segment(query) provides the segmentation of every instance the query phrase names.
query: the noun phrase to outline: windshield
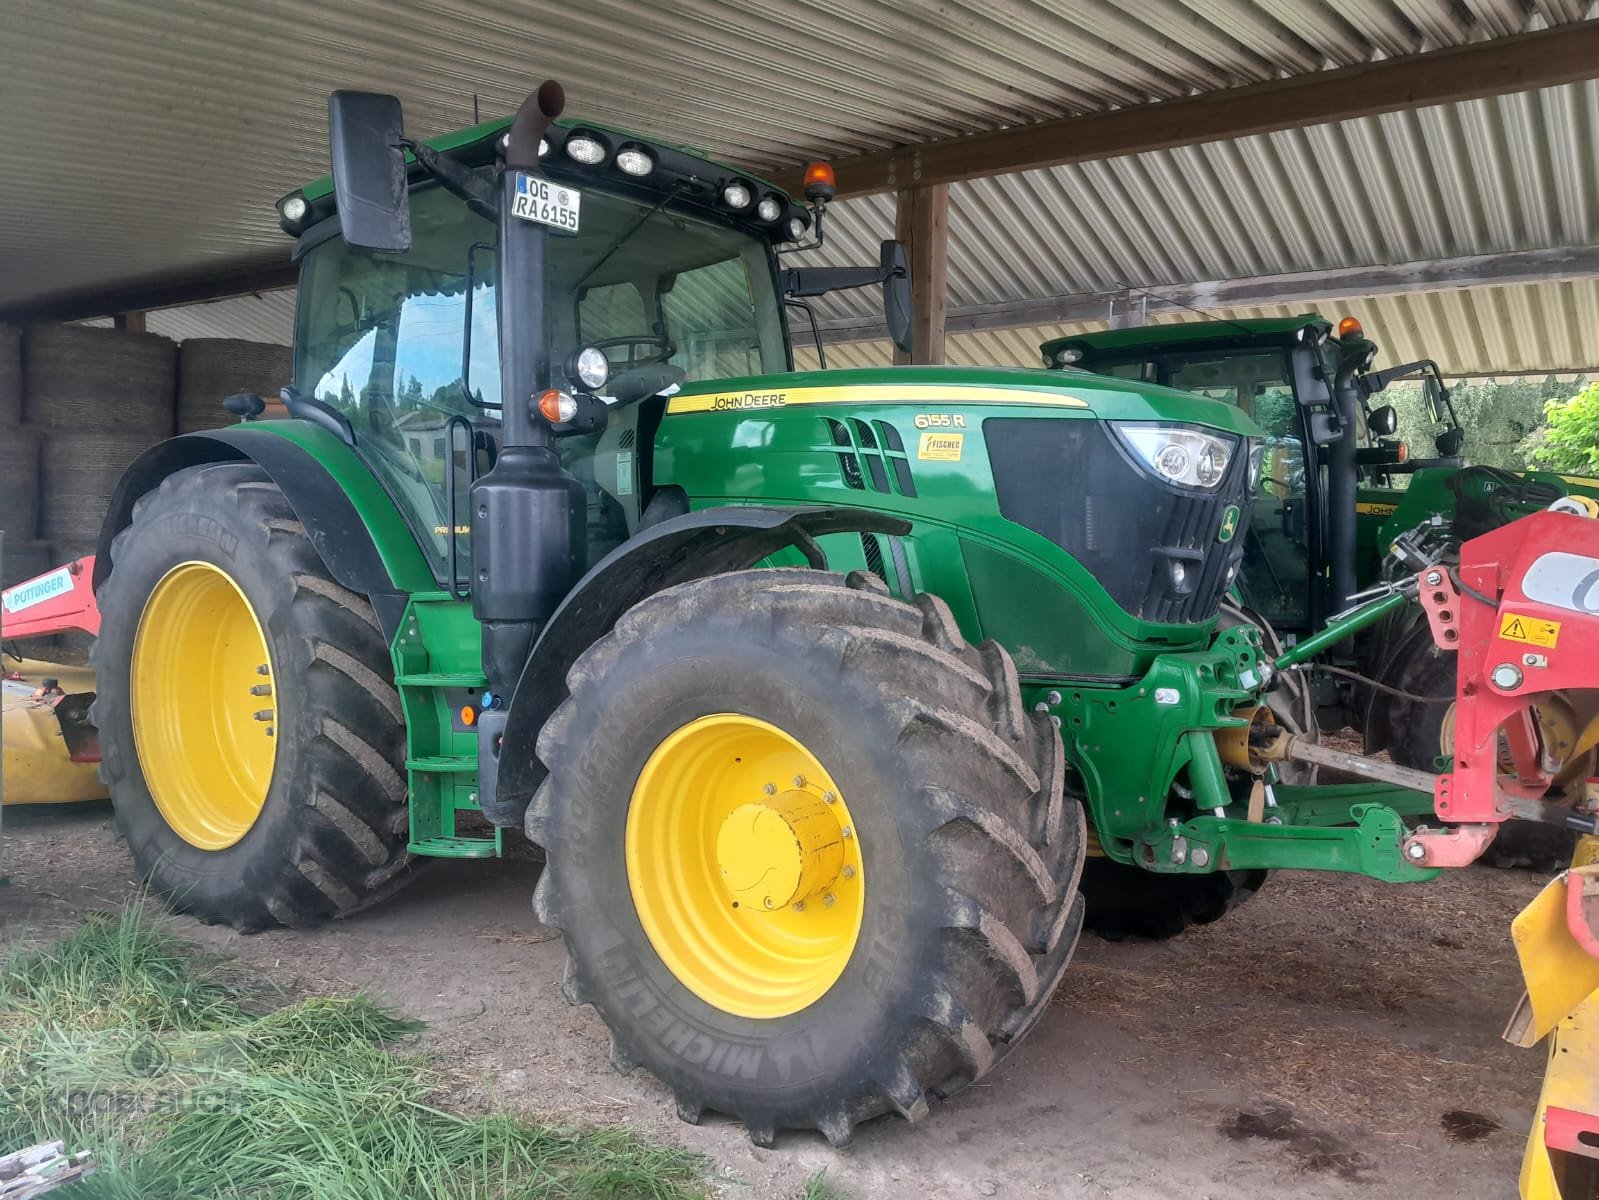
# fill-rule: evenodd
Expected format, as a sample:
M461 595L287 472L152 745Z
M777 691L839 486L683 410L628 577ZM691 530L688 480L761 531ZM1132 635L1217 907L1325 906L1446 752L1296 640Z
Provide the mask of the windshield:
M307 251L301 277L296 338L296 385L342 412L353 425L359 450L410 519L425 549L442 572L447 546L443 484L446 458L455 454L465 488L466 438L459 430L452 448L445 422L456 415L493 434L498 418L469 402L466 392L493 405L500 400L494 282L494 226L445 190L427 184L411 196L412 248L402 256L352 249L337 236ZM689 380L784 371L790 358L767 245L754 237L644 202L587 188L582 197L580 233L551 233L547 257L545 335L551 363L562 364L573 349L610 338L631 339L608 350L617 368L663 356ZM470 280L470 362L464 363ZM555 385L569 387L556 366Z

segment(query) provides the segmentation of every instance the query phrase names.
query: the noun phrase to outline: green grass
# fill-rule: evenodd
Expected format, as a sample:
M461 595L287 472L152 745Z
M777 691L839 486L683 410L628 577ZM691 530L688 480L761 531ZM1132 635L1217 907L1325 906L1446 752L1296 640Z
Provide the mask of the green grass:
M233 967L206 958L162 929L140 905L117 915L92 919L73 935L43 950L13 953L0 969L0 1150L61 1137L71 1150L91 1149L102 1167L87 1181L61 1193L64 1200L392 1200L399 1196L428 1200L686 1200L706 1196L703 1161L686 1151L650 1144L622 1127L574 1128L534 1125L500 1115L462 1115L443 1110L432 1097L429 1058L401 1044L416 1028L362 996L314 998L263 1011Z
M814 1173L807 1181L797 1200L849 1200L848 1195L829 1179L826 1169Z

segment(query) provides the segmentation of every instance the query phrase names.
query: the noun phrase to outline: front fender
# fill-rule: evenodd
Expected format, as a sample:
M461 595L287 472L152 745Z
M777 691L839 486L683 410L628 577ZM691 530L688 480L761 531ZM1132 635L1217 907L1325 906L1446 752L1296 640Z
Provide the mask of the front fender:
M434 590L438 584L412 532L382 486L353 450L325 429L300 420L276 420L186 434L158 444L137 458L120 479L99 534L94 581L96 589L113 567L111 548L116 535L131 522L135 502L176 471L209 463L250 460L262 468L283 493L333 577L346 588L369 597L388 638L392 639L408 592Z
M784 509L748 506L726 506L691 512L650 527L610 553L578 582L545 626L524 667L506 713L493 781L484 787L490 772L480 771L480 804L485 815L499 826L516 826L546 772L535 754L536 739L545 722L566 697L566 674L585 650L607 633L624 612L647 596L672 586L722 573L746 569L788 546L799 549L813 568L824 569L828 564L816 538L834 533L875 533L904 536L912 526L902 519L853 508Z

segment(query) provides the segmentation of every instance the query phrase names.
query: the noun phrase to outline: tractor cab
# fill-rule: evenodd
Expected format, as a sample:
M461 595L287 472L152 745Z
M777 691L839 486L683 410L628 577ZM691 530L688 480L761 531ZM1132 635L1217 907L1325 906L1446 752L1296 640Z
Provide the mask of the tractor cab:
M1336 327L1314 313L1295 317L1150 326L1082 335L1047 342L1041 347L1045 365L1174 387L1239 407L1265 431L1260 488L1245 537L1246 554L1238 585L1243 602L1290 636L1317 626L1377 570L1376 528L1394 511L1397 476L1415 469L1406 445L1394 439L1398 419L1391 405L1373 405L1373 398L1396 379L1422 374L1434 417L1443 428L1437 440L1440 455L1458 454L1461 434L1434 363L1415 363L1381 372L1370 370L1376 347L1350 317Z
M588 123L549 123L538 139L536 173L521 175L508 212L513 234L537 231L539 248L510 344L523 345L528 320L540 326L538 417L547 422L560 465L584 488L587 562L597 561L649 520L650 448L668 396L698 380L778 374L793 364L785 316L786 292L817 293L813 272L778 270L778 255L816 237L822 207L800 205L770 184L687 151ZM405 238L395 238L393 223L365 233L351 211L341 214L331 178L283 197L278 211L302 264L293 409L347 427L356 448L396 501L441 575L468 572L467 495L474 477L490 468L505 434L500 336L507 317L497 275L496 170L507 148L509 121L490 122L422 145L403 140L396 118L388 148L404 144ZM905 268L888 249L884 267L831 273L832 287L884 282L891 298L904 308ZM387 162L335 161L352 208ZM371 98L341 93L334 101L335 128L341 109Z

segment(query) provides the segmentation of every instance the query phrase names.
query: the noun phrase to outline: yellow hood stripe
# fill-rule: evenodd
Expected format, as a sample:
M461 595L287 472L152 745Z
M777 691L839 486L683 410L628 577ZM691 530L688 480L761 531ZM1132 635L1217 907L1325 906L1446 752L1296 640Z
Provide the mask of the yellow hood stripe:
M667 413L685 413L715 411L751 411L805 405L856 404L906 404L924 407L935 404L990 404L1031 405L1082 409L1089 407L1086 401L1064 393L999 387L896 384L780 389L754 389L747 391L673 396L669 402Z

